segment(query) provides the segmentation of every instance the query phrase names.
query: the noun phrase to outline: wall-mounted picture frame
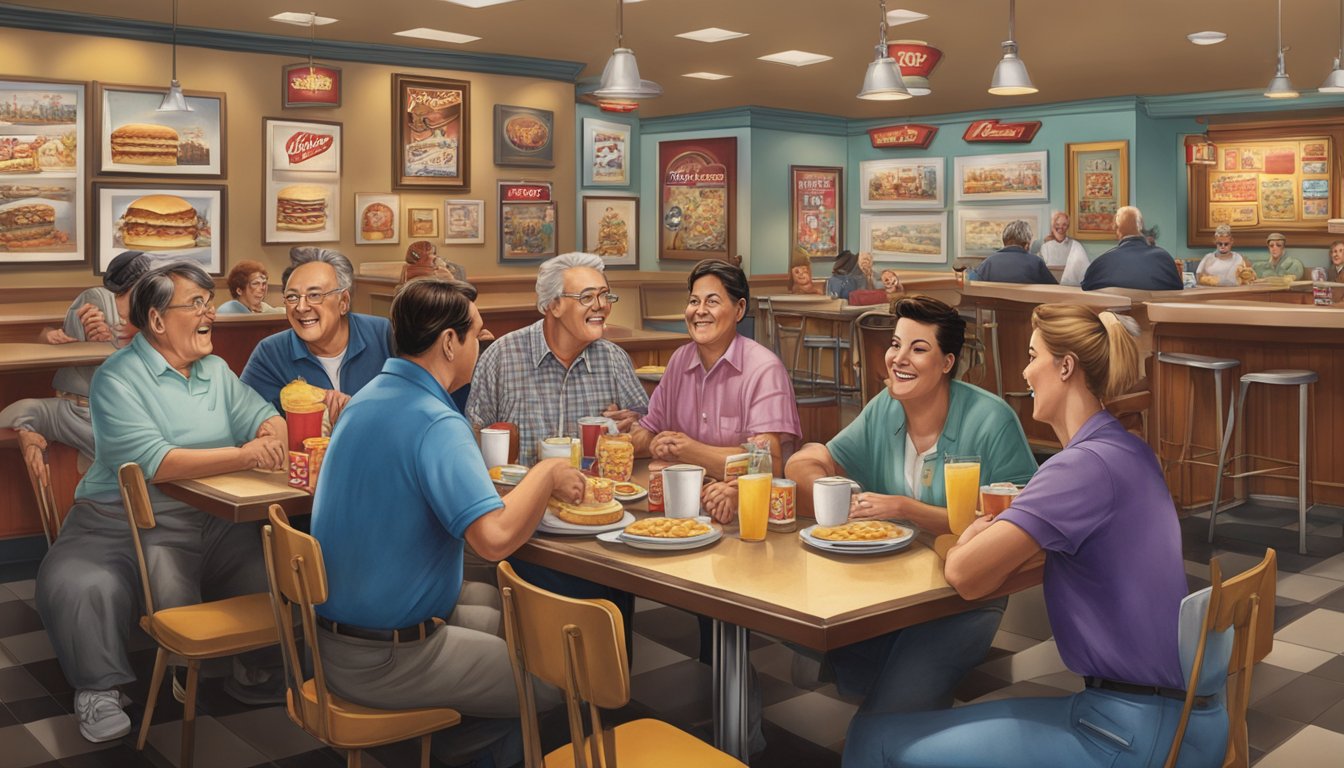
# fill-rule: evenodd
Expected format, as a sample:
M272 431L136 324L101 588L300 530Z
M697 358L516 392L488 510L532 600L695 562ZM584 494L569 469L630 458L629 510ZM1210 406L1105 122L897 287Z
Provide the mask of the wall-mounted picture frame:
M281 66L281 84L282 104L283 108L337 108L341 106L342 92L342 70L338 67L310 62L301 62Z
M522 182L499 182L500 217L499 234L501 263L522 263L537 262L558 254L558 212L550 182Z
M1025 220L1030 224L1034 241L1040 241L1048 229L1050 213L1049 207L1045 205L1030 206L986 206L982 207L960 206L956 208L955 217L956 222L955 251L958 256L988 256L1003 247L1002 236L1005 227L1014 220Z
M394 189L445 189L466 191L470 186L470 82L464 81L406 75L394 73L392 77L393 110L392 185Z
M481 244L485 242L485 205L483 200L446 199L443 204L444 212L443 220L444 244Z
M494 165L507 167L554 167L554 113L549 110L496 104L494 108Z
M87 203L85 196L87 169L88 84L82 81L0 78L0 155L6 159L0 160L0 265L75 264L88 261L85 229Z
M1069 236L1079 240L1115 240L1114 216L1119 207L1129 205L1128 140L1066 144L1066 168L1067 210L1070 225Z
M325 121L299 121L265 117L262 121L263 173L262 215L264 244L340 241L340 184L343 148L341 123Z
M149 254L155 265L176 261L187 261L197 264L214 276L224 275L227 265L225 239L227 231L227 189L224 185L202 184L163 184L94 182L93 186L94 272L101 276L113 258L125 250L140 250Z
M860 216L860 250L872 253L875 262L892 262L947 263L947 214L941 211L918 214L864 214Z
M736 177L737 139L733 137L708 138L660 142L658 146L659 206L658 258L669 260L698 261L707 258L731 259L736 253Z
M966 156L959 156L954 159L956 202L1035 201L1048 201L1048 151Z
M224 93L188 90L183 92L192 111L174 112L157 112L164 93L163 87L98 84L97 89L99 140L96 167L101 175L157 175L224 179L227 167L226 104Z
M843 245L843 168L790 165L790 263L797 258L835 258Z
M614 122L584 117L583 124L583 186L627 186L631 184L631 140L632 128L630 124Z
M356 193L355 198L355 213L354 220L356 245L381 244L396 244L400 242L399 234L400 214L400 196L396 194L372 193Z
M440 237L439 207L415 206L405 208L404 217L407 240L428 239L436 239Z
M583 207L583 250L601 257L607 266L638 266L638 229L639 199L635 196L585 196L582 201Z
M861 208L874 210L941 209L945 207L945 159L940 157L925 157L866 161L860 162L860 182Z

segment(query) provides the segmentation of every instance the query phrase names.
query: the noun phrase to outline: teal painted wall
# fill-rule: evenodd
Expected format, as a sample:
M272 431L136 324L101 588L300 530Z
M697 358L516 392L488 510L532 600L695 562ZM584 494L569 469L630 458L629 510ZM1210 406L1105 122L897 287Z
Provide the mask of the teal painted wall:
M752 132L752 174L750 178L752 190L751 231L755 233L751 243L751 260L749 274L776 274L787 272L790 249L789 235L791 196L790 165L832 166L845 168L847 185L849 180L846 137L840 136L792 133L778 130L758 129ZM850 225L846 216L843 242L850 242ZM818 275L829 274L829 268L817 270ZM856 199L846 191L845 201Z
M574 228L574 241L576 249L585 250L583 238L583 197L588 196L640 196L640 173L642 165L640 161L641 129L640 120L636 113L618 114L604 112L595 106L578 102L575 109L573 136L574 154L577 159L575 166L575 208L571 217ZM583 124L585 119L597 119L605 122L628 124L631 128L631 144L627 161L630 167L630 183L626 185L606 185L584 186L587 159L584 150L584 131ZM641 218L645 207L641 205ZM641 229L645 225L640 221ZM644 266L640 268L657 268Z

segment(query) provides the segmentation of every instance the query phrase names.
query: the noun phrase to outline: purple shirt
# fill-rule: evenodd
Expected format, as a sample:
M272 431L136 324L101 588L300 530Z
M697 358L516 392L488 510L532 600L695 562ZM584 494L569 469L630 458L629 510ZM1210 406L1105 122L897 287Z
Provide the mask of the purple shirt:
M779 358L767 348L738 334L724 354L709 371L705 371L694 342L678 347L667 364L664 375L650 398L647 415L640 420L640 426L650 432L679 431L699 442L720 447L738 445L752 435L779 432L787 456L795 441L801 437L801 426L788 373Z
M1147 443L1125 430L1111 414L1101 411L1089 418L1062 451L1045 462L1010 508L998 517L1021 528L1045 550L1044 593L1050 622L1062 660L1073 672L1137 684L1185 688L1178 655L1178 618L1180 603L1187 593L1177 515L1155 455Z

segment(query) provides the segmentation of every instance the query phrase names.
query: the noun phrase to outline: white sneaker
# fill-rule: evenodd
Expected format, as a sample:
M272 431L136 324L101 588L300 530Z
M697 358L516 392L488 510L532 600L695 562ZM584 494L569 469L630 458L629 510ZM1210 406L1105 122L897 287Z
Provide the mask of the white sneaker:
M123 711L121 702L122 697L118 690L78 690L75 695L75 707L81 735L90 742L104 742L120 738L128 734L132 728L129 716Z

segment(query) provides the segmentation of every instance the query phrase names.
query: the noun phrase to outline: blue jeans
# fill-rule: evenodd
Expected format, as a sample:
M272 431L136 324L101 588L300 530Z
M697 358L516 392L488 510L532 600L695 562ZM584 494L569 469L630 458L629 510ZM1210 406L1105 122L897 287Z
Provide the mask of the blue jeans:
M1047 766L1134 768L1162 765L1172 742L1183 702L1154 695L1129 694L1090 688L1070 697L1006 699L948 710L896 715L858 714L850 724L843 759L843 768L877 768L896 765L906 768L957 768L961 767L1032 768ZM1177 768L1216 768L1223 763L1229 725L1221 694L1213 705L1192 711Z

